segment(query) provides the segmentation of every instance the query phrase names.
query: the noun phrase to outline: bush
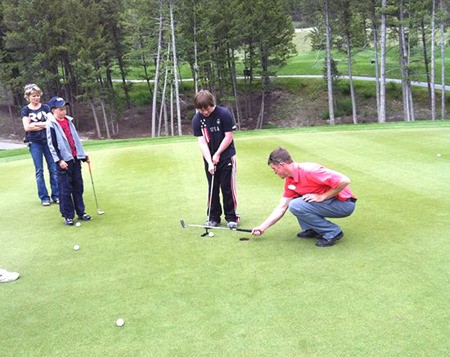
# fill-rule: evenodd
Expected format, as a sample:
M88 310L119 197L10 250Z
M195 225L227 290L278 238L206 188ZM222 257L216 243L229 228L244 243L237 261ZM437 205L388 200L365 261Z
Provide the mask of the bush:
M348 98L338 99L334 113L335 117L347 116L352 115L352 104L351 99ZM327 109L321 113L321 119L326 120L328 120L330 116L329 115L329 110Z

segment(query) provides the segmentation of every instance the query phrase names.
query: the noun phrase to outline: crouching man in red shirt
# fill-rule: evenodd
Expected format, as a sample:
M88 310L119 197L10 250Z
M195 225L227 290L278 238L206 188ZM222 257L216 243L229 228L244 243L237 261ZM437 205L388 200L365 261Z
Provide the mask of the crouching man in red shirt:
M252 234L256 236L262 235L266 230L280 220L288 209L296 216L302 230L296 235L300 238L317 238L316 247L328 247L333 245L344 236L341 227L325 218L342 218L351 215L355 209L356 199L349 187L350 179L341 173L328 169L316 163L294 163L288 151L283 148L277 148L269 155L268 164L281 179L285 179L284 192L279 204L265 221L258 226L253 228Z

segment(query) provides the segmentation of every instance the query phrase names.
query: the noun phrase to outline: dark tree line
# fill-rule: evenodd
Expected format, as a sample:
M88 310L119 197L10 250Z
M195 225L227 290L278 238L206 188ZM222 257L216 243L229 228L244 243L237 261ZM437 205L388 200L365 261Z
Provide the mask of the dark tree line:
M329 98L330 124L334 123L334 76L332 49L346 54L353 109L353 119L357 122L357 101L352 82L352 58L358 50L373 48L377 77L377 96L379 121L385 121L386 44L398 43L398 53L406 120L414 120L413 100L410 87L417 67L411 60L415 52L422 51L429 84L430 107L435 107L435 62L443 58L446 44L443 37L448 20L448 5L441 0L242 0L82 0L3 0L0 4L0 82L13 103L18 106L23 104L22 89L25 83L37 82L48 95L62 94L72 103L75 117L79 102L87 103L91 108L99 137L103 126L108 137L118 132L121 111L131 107L129 71L141 67L154 105L149 124L152 128L152 135L175 135L175 126L182 135L178 87L180 62L189 64L196 89L209 88L230 105L238 123L247 115L245 101L241 95L242 86L238 86L239 77L243 74L249 89L259 91L261 100L256 128L263 128L266 94L271 90L271 78L295 51L292 41L294 33L292 19L314 28L311 37L313 48L323 51ZM124 93L124 108L120 107L113 81L119 81ZM445 115L445 100L442 100L442 116ZM239 63L244 65L243 73L238 73ZM445 79L444 72L439 78Z

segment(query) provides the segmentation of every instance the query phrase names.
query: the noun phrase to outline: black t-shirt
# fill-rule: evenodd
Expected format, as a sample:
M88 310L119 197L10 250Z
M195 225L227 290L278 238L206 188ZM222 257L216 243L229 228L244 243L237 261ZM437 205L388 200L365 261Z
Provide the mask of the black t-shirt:
M236 130L236 124L229 110L223 107L217 106L208 118L204 116L198 111L193 118L192 122L193 132L195 137L204 136L208 144L211 155L212 155L216 152L225 136L225 132L230 132ZM221 155L220 160L228 159L237 154L236 153L234 143L234 141L233 140Z
M30 123L42 122L46 122L46 114L50 112L50 107L46 104L41 104L41 107L38 109L31 109L27 106L24 106L21 110L21 118L26 117L30 117ZM43 144L47 143L46 133L45 129L38 131L30 131L26 133L27 140L30 142L43 143Z

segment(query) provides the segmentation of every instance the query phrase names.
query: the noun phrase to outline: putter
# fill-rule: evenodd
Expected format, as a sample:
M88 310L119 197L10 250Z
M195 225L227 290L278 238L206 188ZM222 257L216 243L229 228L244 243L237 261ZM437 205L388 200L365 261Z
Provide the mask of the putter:
M251 229L247 229L235 227L234 228L220 227L212 227L204 225L194 224L187 224L184 220L180 220L180 223L183 229L184 228L193 227L206 229L207 231L205 235L208 234L208 230L210 229L229 230L243 232L251 233L252 231Z
M211 186L208 199L208 204L207 219L209 223L210 221L211 208L212 200L212 196L214 184L214 180L215 174L212 174L211 185ZM202 235L201 233L201 237L204 237L210 234L208 228L205 227L205 231Z
M208 202L208 210L207 217L209 222L210 220L211 208L212 200L212 196L214 184L214 180L215 174L212 174L211 185L209 197Z
M94 195L97 210L97 214L101 215L105 214L105 211L99 209L98 202L95 189L92 172L91 169L90 161L89 160L87 161L89 170L90 178Z

